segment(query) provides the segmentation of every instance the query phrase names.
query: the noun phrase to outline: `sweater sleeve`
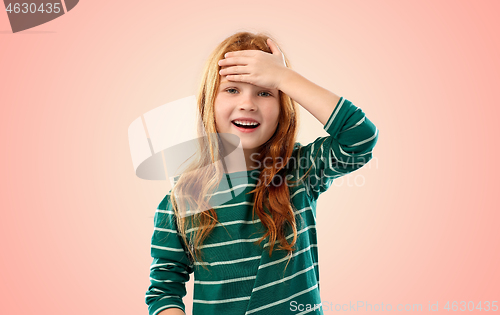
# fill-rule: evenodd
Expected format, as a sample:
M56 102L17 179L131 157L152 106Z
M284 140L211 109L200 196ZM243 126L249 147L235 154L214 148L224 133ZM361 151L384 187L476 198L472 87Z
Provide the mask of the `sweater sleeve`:
M177 234L177 226L174 213L170 203L170 195L167 195L159 205L154 217L154 230L151 242L151 254L153 261L150 267L150 285L145 296L145 300L148 307L149 315L156 315L162 311L169 308L181 308L185 313L185 306L182 299L186 294L186 288L185 283L190 280L190 275L193 271L193 267L192 263L188 258L187 251L183 245L182 237Z
M352 172L360 168L372 159L372 151L378 140L378 129L366 116L364 112L342 96L325 125L324 130L328 132L329 136L318 138L306 146L296 143L293 156L298 162L295 167L295 176L307 175L302 179L307 193L313 200L317 200L320 194L326 191L330 186L334 179Z

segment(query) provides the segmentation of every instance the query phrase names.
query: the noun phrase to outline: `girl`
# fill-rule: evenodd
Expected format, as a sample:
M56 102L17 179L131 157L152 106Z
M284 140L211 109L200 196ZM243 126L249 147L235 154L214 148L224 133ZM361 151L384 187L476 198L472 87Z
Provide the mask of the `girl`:
M176 181L172 189L161 202L155 215L151 249L153 260L150 270L151 283L145 296L150 315L165 315L184 314L185 307L182 299L186 294L185 284L195 272L193 314L323 314L320 295L318 255L316 229L316 205L319 195L328 189L334 179L352 172L366 164L372 157L372 151L378 139L378 130L359 108L346 99L322 88L303 77L289 67L289 61L269 35L239 32L224 40L214 51L206 63L197 100L200 116L198 157ZM304 146L296 142L298 123L298 103L317 118L329 135ZM243 168L230 154L239 143L240 138L244 157Z

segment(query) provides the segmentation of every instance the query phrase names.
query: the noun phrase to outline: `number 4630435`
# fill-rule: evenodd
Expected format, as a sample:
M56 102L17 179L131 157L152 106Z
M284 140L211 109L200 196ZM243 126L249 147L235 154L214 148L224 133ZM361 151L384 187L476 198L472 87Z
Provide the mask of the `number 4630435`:
M460 302L460 309L457 301L453 301L450 308L450 302L448 301L443 308L449 311L451 310L454 311L471 311L475 310L484 311L496 311L498 310L498 306L496 305L497 301L482 301L484 302L479 301L477 305L472 301L467 302L463 301Z
M60 3L42 3L37 7L37 3L25 3L19 4L21 3L9 3L7 7L6 6L6 11L10 13L46 13L48 14L53 13L57 14L61 12Z

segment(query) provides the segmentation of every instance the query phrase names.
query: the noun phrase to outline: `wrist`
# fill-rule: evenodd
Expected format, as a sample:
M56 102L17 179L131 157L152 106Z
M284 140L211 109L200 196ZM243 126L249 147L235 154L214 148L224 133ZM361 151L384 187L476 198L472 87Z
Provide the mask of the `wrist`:
M280 90L286 94L287 86L289 86L289 82L294 79L293 78L296 73L296 72L289 68L284 68L281 74L280 79L278 83L277 89Z

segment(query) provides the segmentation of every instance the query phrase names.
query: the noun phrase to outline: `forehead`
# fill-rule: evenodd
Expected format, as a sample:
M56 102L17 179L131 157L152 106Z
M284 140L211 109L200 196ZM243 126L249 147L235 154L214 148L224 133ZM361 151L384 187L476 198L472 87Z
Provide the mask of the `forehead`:
M226 76L221 76L220 81L221 86L222 84L233 83L240 83L238 82L232 82L226 79Z
M230 81L226 79L226 76L222 76L220 80L220 84L221 88L223 86L231 85L244 87L242 86L248 86L255 89L264 89L269 91L273 91L277 92L279 90L275 88L274 89L268 88L263 88L259 86L251 84L252 83L242 82Z

